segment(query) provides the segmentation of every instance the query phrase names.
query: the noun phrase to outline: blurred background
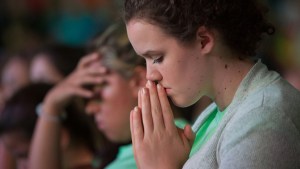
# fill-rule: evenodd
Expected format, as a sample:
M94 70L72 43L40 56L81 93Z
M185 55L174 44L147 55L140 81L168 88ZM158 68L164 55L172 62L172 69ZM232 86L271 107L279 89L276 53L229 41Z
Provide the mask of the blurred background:
M90 39L102 31L115 19L119 16L118 9L120 4L118 0L1 0L0 5L0 12L1 51L10 50L24 50L28 51L33 49L46 42L53 41L73 46L82 46Z

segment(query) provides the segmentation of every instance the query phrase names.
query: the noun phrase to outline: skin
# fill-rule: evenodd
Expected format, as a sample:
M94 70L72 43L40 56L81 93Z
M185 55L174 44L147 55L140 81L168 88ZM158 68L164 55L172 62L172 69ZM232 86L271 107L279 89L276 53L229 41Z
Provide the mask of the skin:
M18 132L11 132L13 133L8 133L4 135L1 137L4 145L7 150L12 153L13 156L16 160L16 164L17 162L18 169L27 169L28 167L28 152L30 148L30 141L22 134Z
M16 163L15 159L11 153L12 152L8 151L3 142L3 140L0 140L0 160L1 158L0 168L11 169L15 169L17 164Z
M193 142L194 136L190 126L186 126L183 130L177 129L173 123L173 114L168 102L167 97L168 95L177 106L184 107L191 105L204 96L210 97L218 106L222 110L230 104L241 81L254 64L253 62L246 60L240 60L238 56L224 45L220 36L216 30L209 30L204 27L199 27L195 35L195 40L188 44L183 44L175 38L167 34L159 27L141 19L132 19L126 25L129 39L137 54L145 58L147 67L147 76L148 82L145 88L140 92L139 101L139 106L132 110L131 119L131 130L136 161L139 167L144 169L149 168L167 169L181 168L187 159ZM156 86L154 82L158 83Z
M15 91L23 86L27 85L30 81L29 77L29 73L28 66L22 60L17 58L13 58L4 66L1 78L2 87L3 95L4 99L6 100L12 96Z

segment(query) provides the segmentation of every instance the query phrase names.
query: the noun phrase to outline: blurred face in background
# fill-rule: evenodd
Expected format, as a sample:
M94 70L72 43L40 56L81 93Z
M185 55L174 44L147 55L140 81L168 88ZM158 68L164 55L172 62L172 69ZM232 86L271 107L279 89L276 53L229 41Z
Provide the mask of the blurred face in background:
M95 93L95 98L88 102L86 110L94 115L95 121L98 127L106 136L110 140L114 142L127 142L131 140L130 127L130 112L137 104L137 93L138 91L135 86L131 83L131 79L126 79L114 71L110 71L107 75L104 76L105 82L101 85L95 86L93 90Z
M25 137L22 133L18 132L9 132L11 133L4 134L1 138L4 144L6 149L11 153L16 160L18 169L29 169L28 166L28 155L30 147L30 140Z
M86 107L86 111L94 116L95 121L99 130L103 132L109 140L118 143L125 143L131 141L130 124L130 113L133 108L137 105L138 97L138 93L139 89L145 85L146 68L138 66L134 71L133 75L128 78L123 77L121 74L113 70L108 69L107 73L103 76L104 82L98 86L94 86L92 90L95 92L94 99L89 100Z
M39 54L32 60L31 64L30 73L30 77L31 81L36 82L55 83L56 83L63 79L63 75L60 73L59 72L47 57L48 56L42 55L44 54Z
M2 88L2 93L5 100L6 100L11 97L13 93L21 87L25 86L26 85L30 82L29 75L29 69L27 63L21 59L17 58L13 58L7 62L3 69L1 80Z

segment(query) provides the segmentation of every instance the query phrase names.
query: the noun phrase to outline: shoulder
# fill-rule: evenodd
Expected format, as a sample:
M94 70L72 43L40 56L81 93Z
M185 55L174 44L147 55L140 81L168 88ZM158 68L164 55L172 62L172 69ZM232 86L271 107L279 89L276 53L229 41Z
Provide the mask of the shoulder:
M299 159L300 153L300 98L299 92L295 90L284 81L279 79L279 80L254 92L249 94L234 111L234 115L232 117L227 123L223 130L220 138L218 147L219 159L222 161L227 160L223 164L230 168L237 168L235 166L242 168L251 168L250 166L254 166L253 168L262 168L266 167L277 168L286 168L298 166L300 167L300 163Z
M300 92L293 87L283 79L279 77L279 79L273 82L268 85L263 87L259 87L252 92L248 93L244 100L238 105L233 117L230 123L235 124L244 121L248 122L243 124L249 124L249 126L252 122L255 126L259 123L269 123L276 122L274 123L283 122L289 122L289 124L294 124L300 132L300 112L299 114L300 106ZM284 127L284 125L279 124L275 124L274 127Z
M269 85L248 94L245 98L236 108L233 113L232 118L228 121L224 131L230 133L232 130L238 133L246 133L253 130L254 131L264 130L271 131L277 131L282 130L286 133L294 132L294 134L299 136L300 128L300 93L290 85L282 79L277 80Z

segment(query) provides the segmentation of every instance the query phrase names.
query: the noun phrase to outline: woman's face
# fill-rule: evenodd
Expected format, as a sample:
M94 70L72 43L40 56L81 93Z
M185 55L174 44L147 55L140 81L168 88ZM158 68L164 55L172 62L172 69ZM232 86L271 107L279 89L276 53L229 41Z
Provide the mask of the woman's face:
M28 157L30 146L30 140L27 138L22 134L18 132L11 132L13 133L4 134L1 138L4 144L6 149L8 149L13 156L16 160L18 168L19 169L28 169Z
M197 39L193 44L187 45L183 45L176 39L166 34L159 27L141 20L132 19L126 26L129 39L137 54L145 58L147 67L147 79L153 81L160 83L166 90L167 94L177 106L184 107L191 105L201 98L207 92L208 88L207 78L209 77L207 58L201 55L201 43L197 43Z
M38 54L32 61L30 71L30 77L33 82L39 82L52 83L56 83L63 79L63 75L59 73L59 72L55 67L44 54Z
M20 59L16 58L14 58L8 62L3 69L1 80L3 92L3 96L5 100L6 100L12 96L16 90L26 85L30 82L29 77L29 73L28 66L25 62Z
M103 132L109 140L116 142L127 142L131 140L130 127L130 112L137 104L137 94L138 90L134 89L130 83L129 84L130 80L124 78L119 74L111 70L107 75L104 76L105 82L100 86L94 88L95 96L96 98L89 101L86 108L86 111L93 114L97 125L99 130Z

